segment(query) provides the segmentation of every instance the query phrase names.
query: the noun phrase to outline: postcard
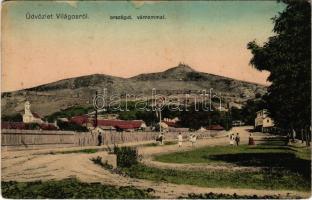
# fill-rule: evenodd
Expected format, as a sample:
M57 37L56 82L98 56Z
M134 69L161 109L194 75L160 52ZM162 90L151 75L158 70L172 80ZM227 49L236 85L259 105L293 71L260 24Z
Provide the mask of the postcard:
M16 199L185 199L287 199L296 198L305 199L311 196L311 0L251 1L222 0L190 1L94 1L11 0L2 2L1 25L1 198Z

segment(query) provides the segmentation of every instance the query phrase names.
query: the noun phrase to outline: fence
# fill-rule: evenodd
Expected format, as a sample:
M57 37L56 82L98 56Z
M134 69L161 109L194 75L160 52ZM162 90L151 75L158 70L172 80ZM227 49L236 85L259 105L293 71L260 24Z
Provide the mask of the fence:
M60 131L28 130L6 129L1 129L1 146L6 147L13 147L28 148L36 146L36 148L40 148L46 146L56 146L60 147L71 146L90 146L97 145L98 139L98 133L86 132ZM118 144L135 142L146 141L154 141L159 133L157 132L106 132L102 134L103 142L105 145L114 144ZM221 132L214 131L208 131L206 132L196 133L199 138L215 136ZM178 132L169 132L164 134L166 140L172 140L177 138ZM189 132L182 132L183 137L188 137Z

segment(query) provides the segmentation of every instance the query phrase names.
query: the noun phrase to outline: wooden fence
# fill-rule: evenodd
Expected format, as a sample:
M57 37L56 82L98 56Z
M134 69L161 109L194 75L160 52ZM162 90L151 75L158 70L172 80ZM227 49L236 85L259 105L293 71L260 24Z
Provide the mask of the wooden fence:
M14 147L29 148L35 146L37 148L41 148L38 146L56 146L60 147L71 146L90 146L97 145L98 139L98 133L86 132L59 131L28 130L6 129L1 129L1 147ZM102 136L104 145L115 144L129 143L133 142L148 141L154 141L159 133L155 132L106 132L102 134ZM208 132L195 133L199 138L215 136L223 132L210 131L206 131ZM177 138L178 132L169 132L164 134L166 140L173 140ZM189 136L190 132L183 132L182 134L185 138Z

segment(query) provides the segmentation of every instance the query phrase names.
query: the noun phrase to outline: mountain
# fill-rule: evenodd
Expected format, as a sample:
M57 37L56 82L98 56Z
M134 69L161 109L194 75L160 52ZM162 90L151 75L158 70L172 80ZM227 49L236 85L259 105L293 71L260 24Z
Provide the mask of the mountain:
M142 95L150 97L152 94L152 89L155 88L158 94L162 94L171 97L181 97L186 93L190 93L194 96L199 96L203 89L208 92L212 87L215 93L219 95L220 93L225 102L230 103L239 107L245 103L249 99L254 98L257 93L263 95L266 91L266 86L233 79L207 73L199 72L184 64L180 64L163 72L142 74L129 78L122 78L101 74L97 74L78 77L66 79L18 91L2 93L2 102L1 106L3 115L8 115L19 112L23 112L24 104L26 100L30 101L32 106L32 110L44 116L68 107L76 105L87 106L91 106L95 91L102 92L105 87L108 94L118 94L122 99L127 94Z

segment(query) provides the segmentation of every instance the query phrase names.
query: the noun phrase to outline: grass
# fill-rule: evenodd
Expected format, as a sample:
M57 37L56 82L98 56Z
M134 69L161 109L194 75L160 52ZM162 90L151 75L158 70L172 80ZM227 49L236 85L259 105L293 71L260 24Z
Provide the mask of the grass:
M311 153L309 148L294 146L287 146L283 140L273 139L267 139L263 145L251 146L244 145L238 146L220 146L200 148L190 151L173 153L161 155L154 157L157 161L173 163L189 163L224 164L228 163L240 166L259 167L264 167L259 171L219 171L215 170L203 171L184 171L172 169L161 169L139 165L133 166L127 169L122 169L131 177L168 182L178 184L187 184L205 187L223 187L242 188L265 189L277 190L278 189L285 189L303 191L310 191L311 185Z
M287 171L275 170L267 170L256 172L230 171L185 171L170 169L161 169L152 167L148 167L143 165L137 165L130 168L126 168L122 169L125 173L131 177L135 178L146 179L158 182L166 182L178 184L186 184L199 186L204 187L221 187L242 188L265 189L277 190L278 189L285 189L303 191L310 191L310 181L305 180L301 175Z
M148 143L143 145L145 147L158 146L162 146L158 143ZM164 144L162 145L176 145L177 143L177 141L164 141Z
M159 155L154 158L157 161L169 163L194 163L219 164L233 164L241 166L272 168L281 168L285 170L300 174L305 177L310 177L311 169L311 153L310 148L295 146L286 146L282 140L279 144L278 141L271 141L267 140L265 144L254 146L243 145L237 146L218 146L201 148L190 151L181 152Z
M181 199L278 199L281 197L277 195L267 195L263 196L253 195L237 195L235 192L232 196L232 194L215 193L209 192L211 193L198 194L190 193L186 196L182 196L178 198Z
M95 153L99 151L103 151L103 149L83 149L81 150L76 150L68 151L52 152L49 154L65 154L78 153L82 153L91 154Z
M43 181L27 182L13 182L13 181L1 183L2 193L3 198L18 199L24 198L41 199L46 198L57 199L88 199L121 198L129 198L133 199L144 198L155 198L147 192L151 190L142 190L131 186L123 187L118 187L106 185L99 183L83 183L75 179L66 179L59 181L49 181L41 182Z

